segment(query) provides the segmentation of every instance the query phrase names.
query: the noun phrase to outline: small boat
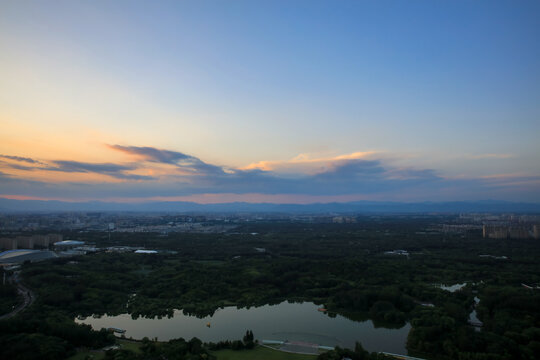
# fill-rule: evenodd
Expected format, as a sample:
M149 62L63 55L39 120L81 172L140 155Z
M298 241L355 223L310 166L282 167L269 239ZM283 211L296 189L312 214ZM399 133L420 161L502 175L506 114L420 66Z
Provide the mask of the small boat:
M325 308L318 308L318 311L322 312L326 312L329 311Z
M211 327L211 323L209 322L205 325L210 328Z

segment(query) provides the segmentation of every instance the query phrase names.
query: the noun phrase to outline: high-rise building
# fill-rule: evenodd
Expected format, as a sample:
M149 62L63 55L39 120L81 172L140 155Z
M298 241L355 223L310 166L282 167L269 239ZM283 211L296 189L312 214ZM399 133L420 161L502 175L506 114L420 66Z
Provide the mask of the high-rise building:
M46 235L39 235L23 236L19 236L15 238L0 238L0 248L4 250L25 249L44 248L48 248L51 243L57 242L63 240L63 235L59 234L50 234Z

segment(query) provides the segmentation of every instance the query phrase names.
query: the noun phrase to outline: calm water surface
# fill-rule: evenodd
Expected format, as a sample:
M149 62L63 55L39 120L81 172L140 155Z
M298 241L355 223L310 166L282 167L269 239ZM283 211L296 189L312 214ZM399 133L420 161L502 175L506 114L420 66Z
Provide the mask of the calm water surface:
M442 284L438 286L442 289L451 292L455 292L461 289L467 285L467 283L463 283L459 284L456 284L447 286Z
M75 319L77 323L89 324L95 329L114 327L126 330L125 336L141 340L144 336L165 341L170 339L182 337L186 339L196 337L205 342L242 339L247 329L251 329L258 340L284 340L313 342L322 345L354 348L355 341L360 341L368 351L382 351L406 354L406 340L410 327L409 323L399 329L375 328L372 321L356 322L339 315L333 318L317 310L319 306L312 303L292 303L284 302L277 305L267 305L259 307L245 308L227 307L217 310L214 315L200 319L194 316L188 316L177 310L172 318L152 319L143 318L133 319L127 314L97 318L89 317L83 320ZM207 322L212 325L207 328Z

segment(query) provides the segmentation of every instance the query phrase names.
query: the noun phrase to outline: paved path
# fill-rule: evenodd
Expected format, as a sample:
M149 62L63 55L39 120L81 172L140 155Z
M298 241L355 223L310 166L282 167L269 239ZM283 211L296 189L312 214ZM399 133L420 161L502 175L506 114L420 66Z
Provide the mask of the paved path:
M305 354L318 355L319 353L318 348L318 344L296 341L285 341L280 346L279 350L286 352L296 353L301 354Z
M291 351L285 350L281 348L278 348L263 344L259 344L259 346L262 346L276 351L280 351L284 352L300 354L307 355L314 355L314 356L318 355L318 353L316 354L309 352L306 353L302 352Z
M13 274L13 278L17 286L18 293L23 297L24 302L9 313L0 316L0 320L8 319L16 315L28 306L32 304L35 300L35 294L29 289L22 285L19 279L18 274Z
M413 357L405 355L396 354L384 352L380 352L380 354L382 354L394 357L395 359L412 360L424 360L424 359Z

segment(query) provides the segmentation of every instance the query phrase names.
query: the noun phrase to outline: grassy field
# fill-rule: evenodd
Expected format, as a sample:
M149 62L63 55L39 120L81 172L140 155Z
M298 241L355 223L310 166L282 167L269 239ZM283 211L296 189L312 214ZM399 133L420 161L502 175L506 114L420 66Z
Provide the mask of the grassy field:
M140 342L135 341L123 340L118 339L116 342L119 346L120 344L120 349L130 350L134 352L135 354L139 354L141 351L141 347L142 343Z
M70 357L69 360L84 360L88 358L94 360L100 360L104 358L104 353L105 352L101 351L82 350L77 352L74 356ZM133 341L117 339L117 343L120 347L122 349L130 350L136 353L140 353L140 349L141 343L139 342L133 342Z
M217 358L217 360L315 360L317 356L311 355L305 355L288 353L270 349L262 346L258 346L252 350L247 350L235 351L226 349L212 352ZM88 358L94 360L100 360L104 358L104 351L80 351L68 359L71 360L84 360ZM130 350L136 353L140 353L140 343L123 340L116 340L122 349Z
M142 352L140 350L141 342L137 342L126 340L122 340L118 339L117 342L117 344L119 344L121 348L121 349L130 350L138 354L138 353Z
M84 359L100 360L104 358L104 352L100 351L78 351L75 355L69 358L68 360L86 360Z
M258 346L252 350L247 350L235 351L226 349L212 352L212 354L216 356L218 360L315 360L317 356L311 355L305 355L288 353L270 349L262 346Z

